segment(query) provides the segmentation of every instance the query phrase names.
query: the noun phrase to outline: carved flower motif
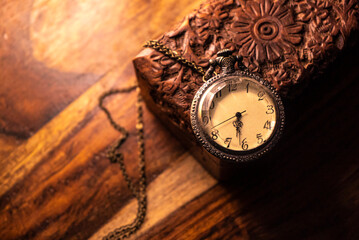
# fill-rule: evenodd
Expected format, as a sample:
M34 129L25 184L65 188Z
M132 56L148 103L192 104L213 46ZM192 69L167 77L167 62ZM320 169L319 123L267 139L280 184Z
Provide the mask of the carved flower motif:
M199 11L196 15L194 22L197 28L197 33L199 37L200 43L202 44L212 35L214 35L215 31L220 28L221 22L223 22L223 19L227 18L230 15L225 11L223 9L223 5L221 4L217 4L219 5L207 5L203 10L199 10Z
M181 82L183 75L183 65L182 65L174 60L167 57L155 51L154 50L151 57L152 61L152 70L155 72L154 77L157 79L156 84L158 87L157 91L173 94L178 88ZM164 76L164 72L167 74Z
M286 70L282 68L277 68L279 69L270 69L267 73L268 79L266 79L270 82L278 89L281 87L279 86L286 86L291 84L291 79L289 78L289 74Z
M308 30L311 37L305 45L301 59L304 57L311 61L321 59L325 57L325 54L328 54L330 49L332 49L336 46L340 48L342 43L340 41L335 42L335 37L339 32L339 27L336 20L332 17L330 12L332 7L328 1L318 0L303 0L298 3L297 8L298 16L298 20L305 22L308 22Z
M278 89L281 89L281 93L285 96L288 92L288 91L293 84L295 84L298 78L302 73L303 69L299 68L298 69L298 64L296 62L296 58L292 57L294 58L289 58L274 67L268 66L267 70L264 70L267 78L265 79L274 84L272 85Z
M298 20L306 22L310 21L309 24L309 30L313 33L319 32L323 33L327 33L333 35L337 34L338 32L334 19L330 16L330 12L331 5L326 1L320 0L322 1L316 0L306 0L308 1L298 3Z
M235 34L231 34L236 42L240 45L241 49L239 53L245 56L254 56L258 62L264 62L265 60L274 61L278 60L284 53L289 53L295 50L293 44L299 44L301 41L300 31L302 30L302 25L294 20L290 9L282 4L280 1L274 3L270 0L260 0L259 2L251 1L246 2L243 7L234 12L234 22L228 31Z
M335 49L335 45L334 45L332 36L329 35L324 39L322 41L318 41L314 39L309 40L307 44L307 48L309 49L308 60L312 61L312 60L316 61L317 60L322 59L326 57L326 55L330 55L331 51L332 51Z
M305 0L307 1L302 1L298 3L298 13L299 11L298 18L300 20L306 22L312 19L316 19L317 22L328 17L329 13L327 8L331 6L330 5L329 2L321 0L320 1L316 0Z

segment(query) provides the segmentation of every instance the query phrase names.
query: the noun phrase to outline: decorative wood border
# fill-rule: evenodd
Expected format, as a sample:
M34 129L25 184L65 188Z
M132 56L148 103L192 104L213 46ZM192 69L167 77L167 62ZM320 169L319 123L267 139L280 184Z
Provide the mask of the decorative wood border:
M216 56L217 51L226 48L233 50L235 55L242 55L244 65L252 72L260 74L264 79L277 89L282 98L293 97L301 92L309 81L314 81L318 75L325 70L343 48L357 40L349 37L358 32L359 12L359 1L355 0L208 0L192 13L186 16L182 22L174 30L164 34L158 40L187 59L204 68L208 68L208 61ZM190 108L194 95L203 83L200 74L152 49L146 49L133 60L138 75L147 82L148 91L160 111L168 115L174 125L192 135L190 120Z

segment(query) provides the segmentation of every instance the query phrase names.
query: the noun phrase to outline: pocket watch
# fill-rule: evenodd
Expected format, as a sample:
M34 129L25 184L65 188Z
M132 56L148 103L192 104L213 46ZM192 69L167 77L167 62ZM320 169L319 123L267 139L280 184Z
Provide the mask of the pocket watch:
M217 58L210 60L210 67L204 76L205 82L196 93L192 102L190 115L191 119L191 123L195 136L200 144L211 154L218 158L232 162L244 162L256 159L260 157L271 149L276 144L282 133L284 125L285 116L283 103L276 89L258 75L251 73L245 69L240 56L233 56L231 51L227 49L217 52ZM216 66L220 66L222 73L213 76L214 70ZM235 71L236 62L240 69Z

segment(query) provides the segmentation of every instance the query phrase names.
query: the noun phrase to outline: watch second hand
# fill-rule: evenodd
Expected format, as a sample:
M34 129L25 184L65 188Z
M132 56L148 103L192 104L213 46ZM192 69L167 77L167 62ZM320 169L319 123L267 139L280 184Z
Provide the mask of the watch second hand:
M228 119L227 119L224 121L216 125L211 128L212 129L230 120L234 118L235 116L236 118L238 114L239 115L247 111L245 110L241 112L237 112L236 115L235 115L232 117Z

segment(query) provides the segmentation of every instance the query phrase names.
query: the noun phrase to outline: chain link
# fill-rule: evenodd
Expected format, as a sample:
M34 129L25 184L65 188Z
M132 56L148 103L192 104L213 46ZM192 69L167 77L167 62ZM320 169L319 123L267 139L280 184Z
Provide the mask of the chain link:
M110 149L107 154L107 156L111 162L119 164L120 169L129 189L137 200L138 206L137 214L135 220L131 223L120 227L107 234L102 240L119 240L127 238L137 231L142 225L146 216L147 206L146 185L145 162L145 154L144 131L143 119L142 98L140 94L138 85L118 89L113 89L106 92L99 98L99 106L105 113L112 127L121 133L121 137L117 141ZM126 170L123 154L118 151L124 142L125 142L129 135L128 131L123 127L114 121L108 109L104 105L104 100L108 97L115 94L131 92L136 89L137 93L137 99L136 103L137 113L137 121L136 125L138 150L138 156L140 175L138 190L134 185ZM147 42L143 47L149 47L157 51L162 53L166 56L175 60L184 65L193 69L203 76L206 74L202 67L196 65L196 63L189 61L174 51L155 40Z
M130 224L122 226L107 234L103 239L106 240L118 240L127 238L134 233L140 228L144 221L146 214L147 207L146 186L145 161L144 153L145 154L144 142L142 98L139 92L138 86L132 86L124 88L118 89L113 89L106 92L99 98L99 107L104 111L112 126L121 133L121 137L110 149L107 154L107 156L112 163L119 163L120 169L129 189L130 189L133 195L138 200L138 211L135 220ZM138 190L134 185L126 170L123 154L118 151L124 142L125 142L129 135L128 131L123 127L114 121L108 109L104 105L104 100L108 97L115 94L130 92L135 89L137 90L137 99L136 103L137 113L137 120L136 127L137 133L138 155L140 175Z
M144 46L145 47L149 47L156 50L157 51L162 53L166 56L175 60L178 62L195 70L204 77L205 73L204 69L196 64L195 62L189 61L182 56L180 55L176 52L172 50L163 44L156 40L149 40L151 41L146 42Z

